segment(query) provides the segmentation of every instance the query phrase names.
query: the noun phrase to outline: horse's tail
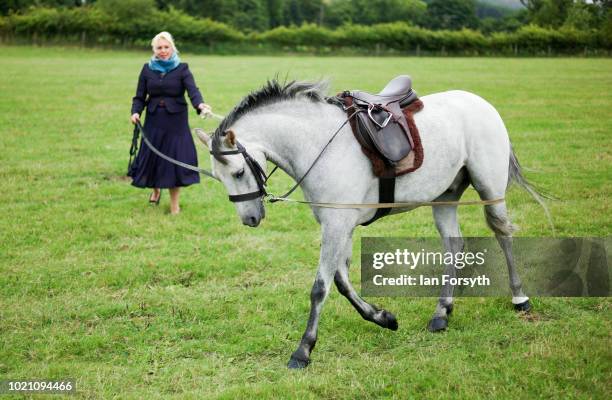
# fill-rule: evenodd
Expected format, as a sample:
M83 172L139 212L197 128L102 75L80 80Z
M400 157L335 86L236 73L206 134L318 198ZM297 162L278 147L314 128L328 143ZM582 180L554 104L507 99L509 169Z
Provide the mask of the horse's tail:
M522 168L511 146L510 148L509 171L507 187L509 187L513 182L529 193L540 205L543 208L553 233L555 237L555 229L550 212L544 200L545 199L555 199L554 197L540 190L525 178L522 172Z

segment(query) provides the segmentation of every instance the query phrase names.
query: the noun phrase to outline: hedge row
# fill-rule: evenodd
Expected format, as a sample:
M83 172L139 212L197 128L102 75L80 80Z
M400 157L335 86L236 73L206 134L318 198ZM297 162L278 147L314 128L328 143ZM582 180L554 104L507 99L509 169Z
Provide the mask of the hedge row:
M302 46L346 46L372 49L382 45L387 48L403 51L434 51L445 50L449 52L478 52L503 51L508 49L519 48L525 51L539 51L572 52L581 51L586 48L595 49L612 49L612 38L608 38L596 31L585 32L573 29L551 30L532 25L523 27L513 33L497 33L486 37L480 32L466 29L458 31L433 31L408 25L404 23L393 23L369 26L346 25L333 31L312 25L306 25L291 28L281 27L256 35L256 40L289 47Z
M232 42L245 40L245 36L241 33L224 24L207 19L198 19L173 9L165 12L155 11L138 17L120 20L97 7L80 7L71 9L41 8L33 8L26 14L13 14L6 17L0 17L0 32L5 36L32 37L41 37L52 38L56 36L68 37L73 36L86 36L89 42L97 42L103 44L117 42L128 44L137 43L143 40L149 41L155 34L162 30L170 31L183 42L196 42L206 44L216 42Z
M171 31L180 45L210 46L214 44L225 44L267 47L273 46L289 50L309 49L314 50L319 49L358 48L368 50L390 50L407 53L432 52L442 52L464 54L525 53L575 53L590 50L602 50L606 52L612 49L612 38L598 31L580 31L573 29L552 30L534 26L525 26L512 33L497 33L486 37L480 32L466 29L459 31L433 31L401 23L382 24L370 26L347 25L334 30L309 24L298 27L280 27L261 33L246 35L224 24L207 19L197 19L177 10L157 11L122 21L95 7L81 7L68 9L34 8L26 14L15 14L0 18L0 34L7 40L18 38L34 41L60 39L69 41L73 40L94 44L144 45L160 30Z

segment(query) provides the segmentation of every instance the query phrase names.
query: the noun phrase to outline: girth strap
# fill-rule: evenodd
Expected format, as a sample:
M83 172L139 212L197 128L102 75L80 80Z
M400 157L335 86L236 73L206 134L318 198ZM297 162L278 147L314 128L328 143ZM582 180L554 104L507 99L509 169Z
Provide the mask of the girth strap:
M379 178L379 203L394 203L395 177L391 177L389 178ZM378 208L374 216L370 220L366 222L360 225L366 226L385 216L389 214L392 208Z

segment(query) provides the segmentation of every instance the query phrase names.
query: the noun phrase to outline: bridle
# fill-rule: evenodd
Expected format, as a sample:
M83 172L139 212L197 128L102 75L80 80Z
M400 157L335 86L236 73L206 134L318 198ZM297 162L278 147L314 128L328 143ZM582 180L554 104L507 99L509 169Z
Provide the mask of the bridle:
M268 195L266 188L267 179L276 171L276 167L268 176L259 163L251 156L243 145L237 140L235 142L237 149L235 150L221 151L210 151L210 154L217 156L233 155L242 154L248 167L252 173L258 186L258 190L257 191L241 194L233 195L229 195L229 200L232 202L243 202L259 198L263 198Z
M246 163L253 175L258 186L258 191L234 195L229 195L230 202L242 202L252 200L261 197L263 201L263 198L268 195L266 188L266 184L271 175L276 171L277 167L274 168L270 174L266 176L265 172L259 163L249 154L244 146L237 140L235 142L237 149L224 151L210 151L210 154L218 156L233 155L242 154ZM129 151L131 156L135 154L137 149L137 136L139 132L142 133L143 142L157 155L163 159L174 164L193 171L201 173L209 177L216 179L212 172L189 164L184 163L168 156L159 151L150 141L140 122L138 120L134 130L134 136L132 142L132 149Z

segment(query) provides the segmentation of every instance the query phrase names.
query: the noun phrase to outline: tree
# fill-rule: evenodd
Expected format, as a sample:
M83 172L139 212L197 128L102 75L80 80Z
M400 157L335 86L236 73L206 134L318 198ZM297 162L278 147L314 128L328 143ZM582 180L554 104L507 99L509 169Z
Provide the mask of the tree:
M102 9L107 14L114 17L117 20L125 23L129 23L129 21L136 20L145 16L149 16L156 10L156 6L153 0L99 0L95 3L95 7Z
M289 0L288 5L286 9L285 20L285 25L289 25L293 24L296 25L300 25L304 22L304 18L301 5L299 0Z
M337 27L349 23L353 23L353 13L354 9L351 0L336 0L331 2L327 6L325 22L326 25L332 27Z
M567 27L571 27L582 30L587 30L594 27L596 24L596 16L590 9L589 5L585 3L579 2L575 2L569 9L566 16L563 26Z
M478 20L476 14L476 4L475 0L432 0L427 7L427 25L433 29L441 29L458 30L464 28L476 28L478 25Z
M7 15L11 12L16 12L20 11L25 10L33 6L40 6L53 8L60 7L69 7L80 6L86 4L81 0L2 0L0 3L0 15Z
M606 18L608 11L612 5L611 0L596 0L588 2L585 0L521 0L527 9L528 15L528 22L536 24L545 27L557 28L563 26L581 29L597 28L603 24Z
M232 18L231 24L243 31L250 31L267 30L269 27L269 16L267 10L267 2L265 6L261 0L240 0L238 8Z
M334 0L327 6L325 23L329 26L337 26L348 22L357 24L368 25L400 21L415 24L420 24L423 20L427 6L425 2L421 0Z
M286 3L284 0L267 0L267 5L268 19L270 28L274 28L280 26L284 24L284 19Z
M568 12L575 0L520 0L524 4L528 11L529 22L536 24L543 27L560 27L565 22Z

